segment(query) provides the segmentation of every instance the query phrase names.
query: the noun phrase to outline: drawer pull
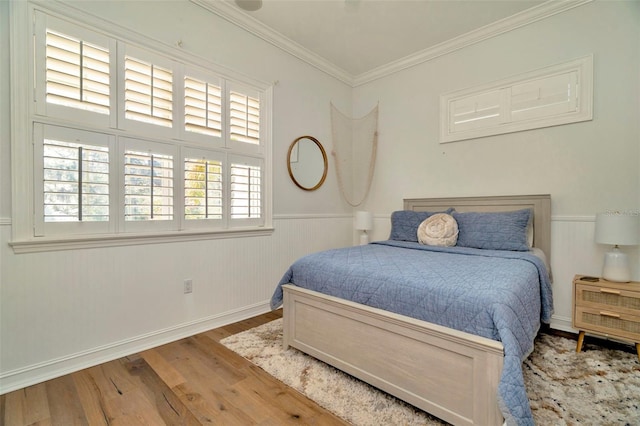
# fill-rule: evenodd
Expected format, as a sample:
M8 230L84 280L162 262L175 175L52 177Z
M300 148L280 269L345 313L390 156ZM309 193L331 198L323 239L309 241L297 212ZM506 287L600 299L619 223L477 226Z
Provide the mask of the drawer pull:
M603 288L601 288L600 291L601 293L605 293L610 294L620 295L621 293L619 290Z
M600 314L602 316L610 317L615 318L620 318L620 316L619 314L603 311L601 311Z

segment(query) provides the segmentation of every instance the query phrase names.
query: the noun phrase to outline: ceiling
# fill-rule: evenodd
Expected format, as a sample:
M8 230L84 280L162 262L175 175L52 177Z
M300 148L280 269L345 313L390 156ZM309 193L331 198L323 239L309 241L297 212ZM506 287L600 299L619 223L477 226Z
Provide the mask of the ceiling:
M327 71L352 84L391 65L409 61L409 58L429 52L434 56L542 18L580 4L586 0L557 1L531 0L262 0L262 7L254 11L242 10L234 0L190 0L196 3L302 58ZM243 0L250 3L261 0Z

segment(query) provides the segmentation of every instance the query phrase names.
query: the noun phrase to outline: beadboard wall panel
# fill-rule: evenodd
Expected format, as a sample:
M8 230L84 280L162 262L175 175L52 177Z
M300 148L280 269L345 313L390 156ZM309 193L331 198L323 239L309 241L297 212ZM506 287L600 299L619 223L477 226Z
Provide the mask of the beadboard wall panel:
M298 257L315 251L350 245L352 241L352 219L350 215L303 216L275 217L272 236L226 239L23 254L15 255L7 244L11 233L11 226L0 226L2 240L0 304L0 392L3 393L199 332L266 312L271 294L287 267ZM184 279L192 279L193 293L183 294Z
M551 264L554 280L553 286L555 310L551 324L553 328L567 331L576 332L571 326L572 306L572 285L573 277L577 274L601 276L605 253L612 247L606 245L596 244L594 240L595 228L595 216L555 216L552 221L552 254ZM621 247L623 251L629 255L632 271L632 278L636 280L640 279L640 253L636 247Z

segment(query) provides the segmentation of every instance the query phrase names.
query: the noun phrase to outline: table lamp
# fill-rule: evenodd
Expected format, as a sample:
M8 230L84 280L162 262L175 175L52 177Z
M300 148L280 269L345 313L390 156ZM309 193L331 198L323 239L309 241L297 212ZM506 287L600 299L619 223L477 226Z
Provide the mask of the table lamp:
M372 229L373 221L372 213L365 211L356 211L356 224L355 226L356 230L362 231L362 234L360 236L360 245L365 245L369 243L369 237L367 231Z
M640 225L638 220L639 216L631 214L623 214L619 212L598 213L596 216L595 239L596 243L613 245L613 248L605 254L602 276L605 280L617 282L627 282L631 281L631 276L628 255L620 250L619 245L637 245L639 241Z

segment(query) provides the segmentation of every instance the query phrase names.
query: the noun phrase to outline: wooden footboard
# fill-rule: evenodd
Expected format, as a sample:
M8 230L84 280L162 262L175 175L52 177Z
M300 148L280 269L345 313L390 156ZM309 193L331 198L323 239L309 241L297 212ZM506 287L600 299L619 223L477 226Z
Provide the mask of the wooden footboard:
M499 425L504 422L497 403L497 389L503 363L503 345L499 342L322 294L290 285L284 285L284 347L292 346L399 398L454 425Z

